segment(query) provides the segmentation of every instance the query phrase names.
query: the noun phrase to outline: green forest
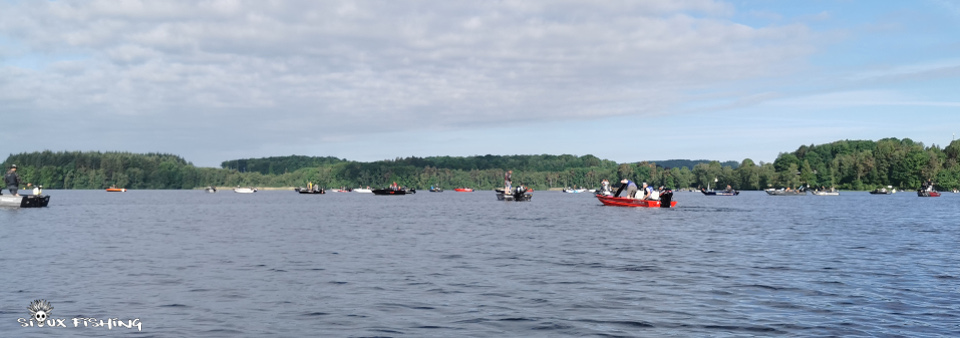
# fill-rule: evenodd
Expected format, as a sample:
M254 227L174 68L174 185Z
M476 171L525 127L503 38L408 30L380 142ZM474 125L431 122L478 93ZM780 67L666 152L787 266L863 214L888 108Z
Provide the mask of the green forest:
M618 163L588 155L530 155L450 157L412 157L370 162L360 162L328 157L290 156L224 161L219 168L197 167L177 155L154 153L140 154L125 152L55 152L51 151L11 154L3 163L4 169L16 163L21 180L50 189L101 189L112 186L134 189L191 189L210 186L288 187L305 185L310 182L326 187L383 187L395 182L403 186L418 188L437 186L444 188L467 187L478 189L490 189L502 185L504 172L512 169L514 184L523 184L538 190L576 186L597 187L604 178L616 183L622 178L675 188L722 187L728 185L741 190L809 186L835 187L846 190L868 190L889 185L904 189L918 189L925 180L933 180L939 190L960 189L960 141L953 141L945 148L924 145L909 139L886 138L878 141L846 140L818 145L800 146L797 150L780 154L773 163L757 163L748 158L739 162L672 160L657 162Z

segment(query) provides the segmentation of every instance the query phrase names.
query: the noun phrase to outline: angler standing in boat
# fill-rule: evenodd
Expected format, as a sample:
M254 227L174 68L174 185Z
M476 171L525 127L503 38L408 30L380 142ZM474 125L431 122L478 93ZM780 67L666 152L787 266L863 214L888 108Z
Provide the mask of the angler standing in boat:
M20 179L17 173L17 166L13 163L10 168L4 177L4 180L10 193L14 196L20 196L18 193L20 183Z
M620 184L626 185L626 197L631 198L635 198L636 194L638 190L636 183L631 180L626 179L622 179ZM618 192L615 196L616 197L620 196L619 195L619 189ZM623 189L623 187L620 188Z
M505 186L504 192L506 193L510 193L512 186L512 170L508 170L505 174L504 182Z

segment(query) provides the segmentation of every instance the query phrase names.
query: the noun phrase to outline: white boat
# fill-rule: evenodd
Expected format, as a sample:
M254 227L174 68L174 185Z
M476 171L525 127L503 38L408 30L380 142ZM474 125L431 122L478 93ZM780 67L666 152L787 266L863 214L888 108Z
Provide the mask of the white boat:
M372 189L364 188L356 188L352 190L354 191L352 192L361 193L372 193Z
M839 196L839 191L826 191L813 190L810 192L814 195L821 196Z
M568 193L582 193L587 191L587 189L582 188L580 189L563 189L563 192Z
M236 193L244 193L246 194L258 192L256 188L238 188L240 187L234 189L235 194Z

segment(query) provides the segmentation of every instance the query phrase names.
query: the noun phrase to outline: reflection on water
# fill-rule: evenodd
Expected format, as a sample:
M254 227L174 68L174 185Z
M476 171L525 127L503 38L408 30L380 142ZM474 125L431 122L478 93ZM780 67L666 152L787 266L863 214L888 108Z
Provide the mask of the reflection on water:
M844 191L841 196L772 197L760 192L745 192L735 197L707 197L697 193L676 193L677 209L606 208L590 195L537 191L530 203L497 202L493 192L457 193L421 193L404 197L346 193L302 196L291 191L263 191L252 194L193 191L132 191L120 194L51 190L49 209L0 209L0 286L0 330L21 337L47 336L51 330L78 336L103 336L102 329L21 327L16 319L29 316L26 308L33 299L47 299L53 304L52 317L140 318L145 336L437 336L770 336L842 336L859 335L950 336L960 333L960 257L957 253L959 194L925 199L906 194L883 196Z

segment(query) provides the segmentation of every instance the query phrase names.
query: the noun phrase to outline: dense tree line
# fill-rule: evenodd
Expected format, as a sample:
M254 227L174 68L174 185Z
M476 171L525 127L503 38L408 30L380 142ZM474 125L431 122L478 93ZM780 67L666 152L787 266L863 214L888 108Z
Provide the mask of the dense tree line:
M285 156L262 158L241 159L235 160L225 161L221 163L221 168L236 170L240 172L257 172L266 175L275 175L287 173L306 168L323 166L347 161L344 159L339 159L335 157L314 157L298 155L292 155L290 156Z
M600 159L592 155L535 155L404 158L371 162L357 162L329 157L292 156L224 161L221 168L198 168L176 155L151 153L139 154L120 152L54 152L48 151L10 155L4 163L5 168L15 163L23 181L58 189L100 189L113 186L135 189L188 189L207 186L247 186L268 187L303 186L310 182L326 187L383 187L395 182L404 186L419 188L437 186L445 188L466 187L489 189L502 185L505 170L514 170L514 184L522 184L538 189L579 186L596 187L605 178L616 184L623 178L676 188L721 187L728 185L741 190L754 190L775 187L825 186L843 189L866 190L889 185L905 189L916 189L927 179L933 180L941 190L960 188L960 141L955 141L942 150L936 146L926 147L909 139L890 138L877 141L841 141L820 145L802 146L793 152L780 154L773 163L756 163L751 159L735 162L672 160L663 162L673 165L695 163L692 167L670 166L652 162L622 163Z

